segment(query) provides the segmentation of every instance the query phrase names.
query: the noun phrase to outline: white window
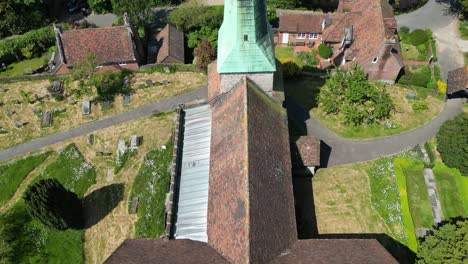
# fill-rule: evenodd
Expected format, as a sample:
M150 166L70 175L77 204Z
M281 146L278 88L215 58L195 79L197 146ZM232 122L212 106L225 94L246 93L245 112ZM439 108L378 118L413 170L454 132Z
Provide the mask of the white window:
M309 39L318 39L318 33L309 33Z
M103 68L103 66L99 64L95 67L97 68L100 69L98 68Z
M118 62L119 66L125 66L128 64L124 62L119 62L119 64Z
M377 63L378 59L378 57L374 57L372 61L372 63Z
M305 39L306 37L306 33L300 33L302 32L298 33L297 34L297 39Z

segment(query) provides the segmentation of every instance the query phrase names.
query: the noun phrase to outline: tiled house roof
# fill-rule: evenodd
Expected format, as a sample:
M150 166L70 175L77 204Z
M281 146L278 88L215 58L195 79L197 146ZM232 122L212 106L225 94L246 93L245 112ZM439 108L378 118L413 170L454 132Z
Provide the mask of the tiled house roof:
M212 141L208 221L208 243L233 263L266 263L288 248L297 238L292 187L290 154L286 112L248 79L243 79L237 86L227 93L220 96L213 104L212 129Z
M156 63L184 63L184 34L173 26L168 24L159 32L156 38L157 39L158 49Z
M130 33L130 30L125 26L119 26L117 27L91 28L91 29L72 30L61 33L61 38L63 45L64 55L66 64L71 65L84 60L88 53L94 53L98 64L104 64L124 62L136 62L136 53Z
M452 94L465 89L468 89L468 66L465 66L448 72L447 89L447 94Z
M292 139L291 145L291 151L293 166L297 166L314 167L320 165L320 140L315 137L311 136L302 136L296 139Z
M317 33L322 33L322 21L325 15L321 14L311 13L299 13L297 14L286 14L279 16L279 25L278 30L282 32L296 32Z

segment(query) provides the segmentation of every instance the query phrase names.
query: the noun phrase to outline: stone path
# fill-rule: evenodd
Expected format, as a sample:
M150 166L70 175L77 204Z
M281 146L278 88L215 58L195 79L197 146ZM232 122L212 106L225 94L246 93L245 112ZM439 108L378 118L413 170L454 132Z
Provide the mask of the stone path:
M147 105L104 119L92 122L72 129L47 136L28 142L6 149L0 151L0 161L7 160L16 156L24 154L51 145L76 137L85 135L94 131L109 127L115 125L155 113L175 110L180 103L187 103L198 100L206 100L207 96L207 88L206 87L169 98L164 99L158 102Z
M307 129L309 135L313 135L322 140L324 147L322 152L322 156L327 155L327 150L329 154L328 160L321 160L321 167L327 166L327 167L344 164L366 161L392 155L427 141L434 137L437 133L440 127L446 120L451 119L463 111L463 104L466 99L452 99L447 102L441 114L428 124L410 131L397 135L382 138L367 140L356 140L343 138L338 136L325 127L318 121L312 118L306 121Z
M440 201L437 194L437 191L435 179L432 169L428 168L425 168L423 172L424 174L425 182L427 187L431 205L432 211L433 213L434 223L436 226L441 222L443 221L443 214Z

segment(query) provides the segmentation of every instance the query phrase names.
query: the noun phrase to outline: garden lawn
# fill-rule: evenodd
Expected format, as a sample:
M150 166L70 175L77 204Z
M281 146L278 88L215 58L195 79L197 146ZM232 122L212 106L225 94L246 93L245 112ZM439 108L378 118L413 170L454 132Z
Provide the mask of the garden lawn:
M468 20L463 20L465 21L460 21L459 23L459 27L460 35L462 39L468 40Z
M290 59L294 59L294 48L290 47L275 47L275 55L277 59L281 61L281 60L289 58Z
M19 159L9 163L0 166L0 206L7 202L14 194L22 182L29 174L32 171L38 166L49 156L50 152L44 152L46 153L35 154L22 159Z
M284 84L285 88L285 96L288 97L298 104L308 113L312 108L317 106L317 101L320 89L325 83L325 79L321 77L302 77L289 80Z
M408 197L408 201L415 229L416 228L426 228L430 229L433 224L433 218L431 206L429 197L427 187L425 183L423 169L423 164L418 164L420 165L410 167L402 166L404 177L405 175Z
M406 43L401 42L400 44L401 46L401 50L402 56L404 60L424 61L426 60L425 55L419 52L416 46ZM408 51L406 50L408 47Z
M166 195L168 191L170 178L169 167L172 160L173 151L172 140L168 141L166 150L158 149L150 151L146 156L135 179L130 197L139 197L139 204L137 213L138 219L135 225L135 238L158 238L165 233L164 212Z
M395 105L395 110L387 121L396 127L390 129L385 126L386 121L382 121L380 124L360 125L357 126L344 124L344 117L341 115L333 115L324 113L321 108L313 108L310 114L325 126L339 136L346 138L361 139L378 138L402 133L419 127L431 121L439 115L442 111L444 106L444 102L432 96L421 96L417 93L418 100L410 100L406 98L408 93L416 93L414 89L409 89L393 86L389 86L387 90ZM428 110L413 110L411 106L415 103L423 103L427 105ZM300 92L293 97L302 100L300 96Z
M34 72L37 69L41 67L46 64L49 58L49 53L45 53L40 57L34 58L22 61L8 65L9 69L0 73L0 77L13 77L30 74Z
M437 187L438 195L441 202L444 219L448 219L454 217L468 217L468 179L466 176L462 176L457 169L450 168L441 162L437 162L433 169Z

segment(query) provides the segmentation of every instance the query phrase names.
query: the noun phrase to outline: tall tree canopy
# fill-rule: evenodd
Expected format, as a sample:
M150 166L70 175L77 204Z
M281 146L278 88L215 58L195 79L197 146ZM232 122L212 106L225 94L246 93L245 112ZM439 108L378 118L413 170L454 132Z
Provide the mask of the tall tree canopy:
M462 175L468 175L468 113L463 113L454 118L456 119L446 121L441 127L437 135L437 148L445 164L450 167L459 169Z
M0 38L4 38L9 36L22 34L30 30L38 28L46 25L50 22L46 0L2 0L0 3Z

